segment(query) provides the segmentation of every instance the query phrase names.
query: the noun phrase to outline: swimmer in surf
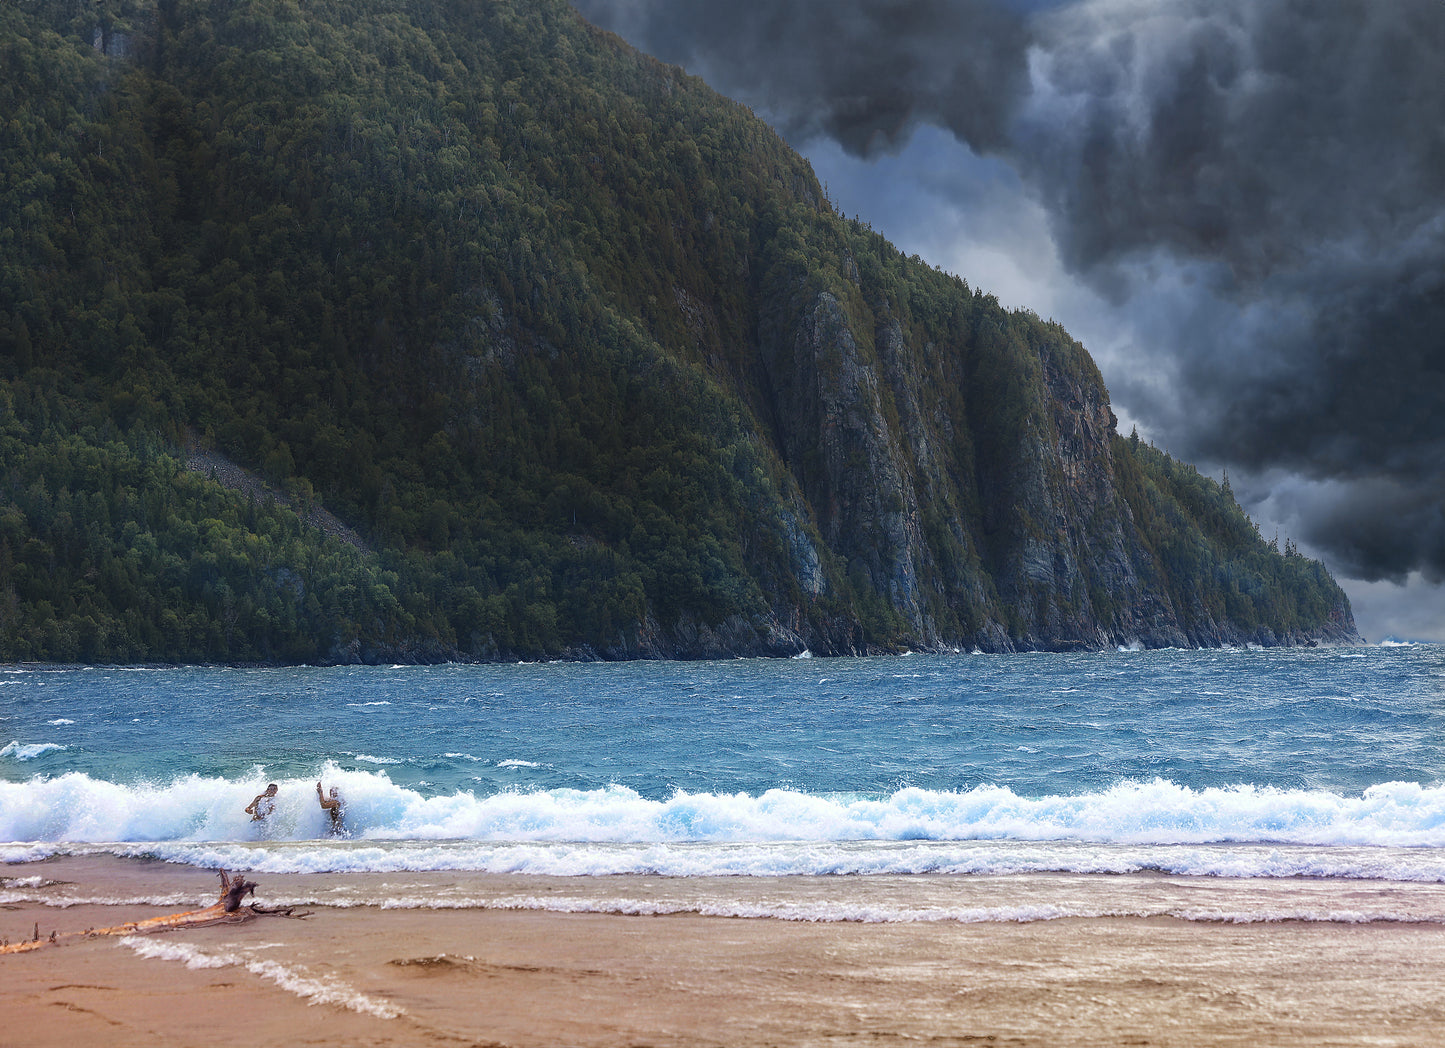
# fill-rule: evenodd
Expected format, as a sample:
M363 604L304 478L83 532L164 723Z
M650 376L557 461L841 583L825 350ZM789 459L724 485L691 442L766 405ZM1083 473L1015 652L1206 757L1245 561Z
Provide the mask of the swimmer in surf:
M277 784L269 783L265 792L259 795L245 808L245 812L252 815L252 821L263 821L273 811L278 790Z
M322 809L328 812L330 819L330 834L334 836L342 833L342 825L344 810L338 787L333 786L329 792L329 797L323 793L322 784L318 780L316 787L319 802Z

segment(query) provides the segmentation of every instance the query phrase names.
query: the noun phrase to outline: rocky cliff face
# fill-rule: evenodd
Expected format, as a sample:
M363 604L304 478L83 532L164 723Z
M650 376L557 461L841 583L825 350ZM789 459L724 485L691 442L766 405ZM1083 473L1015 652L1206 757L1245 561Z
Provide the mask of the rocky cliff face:
M886 293L859 282L850 255L839 268L856 290L852 313L831 290L794 292L780 324L763 330L761 350L780 422L780 451L809 504L818 535L840 570L826 583L865 607L870 597L880 600L897 635L909 646L992 650L1097 648L1116 645L1175 646L1349 642L1357 639L1347 602L1336 588L1330 614L1321 621L1283 630L1231 621L1203 598L1209 579L1183 607L1119 483L1117 455L1126 454L1101 376L1083 348L1056 327L1028 315L1011 319L985 304L960 342L939 342L891 311ZM800 639L829 651L835 639L803 630Z
M876 592L923 637L930 631L920 604L918 561L924 555L917 499L911 479L917 471L916 459L886 420L883 401L887 377L874 360L866 359L837 298L822 291L801 311L790 337L783 335L764 348L764 360L777 400L777 413L784 421L781 450L812 506L823 542L846 563L847 576L854 584Z

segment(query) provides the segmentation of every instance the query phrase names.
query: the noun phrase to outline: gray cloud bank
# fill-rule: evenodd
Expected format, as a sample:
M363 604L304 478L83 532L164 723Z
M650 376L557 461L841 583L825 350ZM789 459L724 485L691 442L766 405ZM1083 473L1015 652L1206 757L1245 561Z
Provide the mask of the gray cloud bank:
M1292 503L1302 538L1350 578L1445 580L1445 5L1436 0L1080 0L1053 5L1022 0L575 0L584 16L767 112L794 142L825 135L859 157L897 150L921 124L943 126L977 154L1006 160L1046 211L1059 256L1069 270L1131 316L1138 340L1136 374L1111 375L1114 398L1173 451L1195 461L1302 479Z

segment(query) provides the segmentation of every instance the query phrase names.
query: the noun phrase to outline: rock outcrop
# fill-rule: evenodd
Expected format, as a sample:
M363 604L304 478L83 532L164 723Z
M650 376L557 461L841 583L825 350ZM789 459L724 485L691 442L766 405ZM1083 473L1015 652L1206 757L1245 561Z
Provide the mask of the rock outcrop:
M1005 315L991 299L958 287L956 294L976 307L963 341L944 344L893 313L884 290L860 280L851 254L838 265L855 292L850 313L838 291L798 287L777 292L787 303L762 330L761 348L772 395L781 455L801 488L818 535L837 569L819 593L844 591L855 608L876 600L875 636L891 631L903 646L938 649L1061 650L1115 646L1291 645L1358 641L1346 598L1329 581L1330 614L1283 628L1232 619L1214 598L1223 578L1172 579L1156 548L1163 540L1141 524L1118 480L1121 456L1138 473L1138 443L1121 440L1102 379L1086 352L1061 329L1028 314ZM1189 536L1206 553L1199 565L1219 575L1233 553L1196 527ZM839 638L803 629L795 634L814 651L838 651ZM1247 521L1227 493L1214 484L1215 497L1237 526ZM1243 536L1248 553L1276 559L1255 534ZM842 650L856 650L856 637L844 637Z

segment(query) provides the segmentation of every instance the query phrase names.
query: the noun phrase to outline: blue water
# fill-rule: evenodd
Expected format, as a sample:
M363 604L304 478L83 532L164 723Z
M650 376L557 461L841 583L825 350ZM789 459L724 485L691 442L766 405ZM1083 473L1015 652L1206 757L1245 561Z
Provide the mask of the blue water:
M87 850L274 870L472 869L577 874L652 872L677 875L1159 870L1244 877L1339 876L1445 882L1445 647L1419 646L1340 649L1123 652L668 663L237 669L0 668L0 859L14 863ZM340 788L346 801L346 835L330 839L314 792L317 780ZM275 815L257 825L241 809L271 780L282 786Z

